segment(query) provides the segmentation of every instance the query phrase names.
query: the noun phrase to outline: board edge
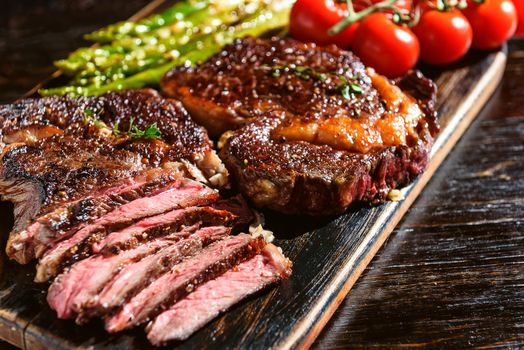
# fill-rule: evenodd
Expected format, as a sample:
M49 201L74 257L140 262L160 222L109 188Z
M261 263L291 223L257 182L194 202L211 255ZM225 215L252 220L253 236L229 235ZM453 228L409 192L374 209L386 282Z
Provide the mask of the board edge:
M505 44L503 49L497 53L491 65L465 100L458 108L456 115L446 127L444 132L438 137L433 149L429 166L416 182L402 190L403 194L409 193L401 203L391 203L385 215L389 215L391 211L395 210L395 214L386 224L382 232L375 241L360 258L358 263L336 292L337 286L323 293L322 298L333 300L325 306L319 316L310 314L304 318L286 338L278 343L277 348L282 349L309 349L315 340L331 318L360 276L412 204L452 149L488 101L499 85L503 76L507 59L507 48ZM338 277L344 277L346 271L342 270Z

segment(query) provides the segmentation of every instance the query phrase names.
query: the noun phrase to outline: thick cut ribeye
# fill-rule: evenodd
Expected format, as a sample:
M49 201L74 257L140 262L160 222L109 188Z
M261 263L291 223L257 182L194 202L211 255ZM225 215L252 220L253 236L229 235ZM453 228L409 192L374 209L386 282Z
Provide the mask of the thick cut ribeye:
M26 263L36 255L41 256L48 246L69 236L80 227L134 200L156 195L179 177L188 176L213 185L223 185L226 172L214 151L205 130L194 123L179 102L163 98L151 89L107 94L99 97L51 97L23 100L13 104L0 106L0 194L3 199L15 203L15 223L7 248L8 255L21 263Z
M180 99L195 120L217 135L231 129L237 130L226 134L222 139L225 143L220 155L241 191L256 205L288 213L326 214L342 212L355 203L378 203L385 200L391 190L408 184L426 168L433 140L438 128L434 108L436 86L417 72L412 72L399 81L393 82L365 67L355 55L334 46L320 47L310 43L302 43L288 39L266 39L245 38L235 42L206 62L193 67L178 67L169 72L162 81L163 91L168 95Z

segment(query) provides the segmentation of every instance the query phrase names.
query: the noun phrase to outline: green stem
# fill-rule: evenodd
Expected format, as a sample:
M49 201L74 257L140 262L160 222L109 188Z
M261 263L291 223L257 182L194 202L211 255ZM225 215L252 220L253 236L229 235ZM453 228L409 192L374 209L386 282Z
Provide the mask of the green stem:
M335 35L339 33L344 30L348 26L361 20L367 16L373 13L383 9L392 9L394 4L397 0L386 0L375 4L359 12L355 12L353 7L352 0L347 0L348 6L348 16L339 22L329 29L328 34L331 35Z

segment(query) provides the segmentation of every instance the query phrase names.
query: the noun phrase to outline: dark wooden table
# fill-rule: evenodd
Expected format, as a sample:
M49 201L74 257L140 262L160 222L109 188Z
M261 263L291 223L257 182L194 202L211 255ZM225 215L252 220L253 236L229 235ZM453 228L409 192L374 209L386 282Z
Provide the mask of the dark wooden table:
M508 67L501 86L442 166L356 284L314 345L318 349L349 348L389 349L394 348L524 348L524 40L510 42ZM0 10L0 102L11 102L53 72L52 61L83 44L81 35L105 24L128 17L146 4L149 0L2 0Z

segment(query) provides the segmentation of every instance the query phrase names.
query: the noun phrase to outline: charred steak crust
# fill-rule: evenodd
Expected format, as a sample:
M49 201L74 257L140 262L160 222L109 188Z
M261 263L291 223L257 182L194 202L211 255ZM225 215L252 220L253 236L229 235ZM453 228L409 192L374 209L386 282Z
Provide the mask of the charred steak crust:
M138 221L138 226L141 222L153 219L158 216L140 220L145 217L154 215L163 216L170 216L170 213L174 213L173 209L182 208L194 205L203 205L217 199L217 193L201 184L186 179L175 185L176 190L168 188L157 196L149 198L142 198L122 206L97 220L92 224L86 226L67 239L60 242L47 251L40 260L37 267L36 281L45 281L54 276L64 268L91 255L95 246L106 239L110 235L116 235L120 232L129 232L132 224ZM180 227L180 221L202 220L198 214L200 209L205 210L205 208L190 208L179 210L186 213L190 215L182 215L177 222L165 222L161 223L163 230L155 231L157 235L169 233L168 228ZM146 236L142 237L143 231L141 228L131 236L125 243L128 248L132 244L136 244L153 237L149 231ZM141 237L135 237L135 233ZM163 215L158 215L168 211Z
M356 203L381 203L391 190L409 184L427 166L434 136L438 130L435 109L436 86L418 72L413 72L396 82L390 81L364 66L356 56L334 46L320 47L287 39L264 39L246 38L234 42L208 61L193 67L177 67L163 78L162 87L166 94L179 98L195 119L216 133L237 128L234 132L229 131L220 155L241 191L257 206L269 208L286 213L302 213L316 215L339 213Z
M377 204L385 200L390 190L409 184L427 165L431 143L429 135L412 147L402 146L387 148L379 152L367 154L359 154L333 150L330 146L319 146L301 142L278 143L271 139L271 130L275 128L281 120L274 118L262 118L242 128L230 138L220 154L240 190L258 206L269 208L286 213L302 213L314 215L341 213L351 205L358 203L370 203Z
M211 149L211 144L204 129L194 124L181 104L177 101L162 98L156 91L149 89L143 90L131 90L119 92L111 92L98 97L82 97L74 98L58 96L22 100L16 103L0 106L0 130L4 146L9 136L33 126L53 126L59 129L56 135L65 134L76 134L85 132L85 128L81 127L85 124L86 111L92 111L93 115L110 127L118 124L120 132L128 130L131 119L134 125L142 129L156 123L161 132L163 141L169 145L177 145L169 148L170 157L190 158L197 152ZM41 139L36 137L34 141Z
M12 104L0 106L0 193L1 199L15 202L15 224L11 238L21 234L30 238L54 229L61 231L72 229L83 223L91 221L124 203L154 190L154 183L145 183L142 189L124 192L121 196L109 192L116 191L120 183L129 182L154 168L169 168L167 176L185 175L216 186L224 185L227 173L217 156L204 128L194 123L180 102L163 98L153 90L132 90L121 92L113 92L97 97L82 97L76 98L52 96L38 99L28 99ZM24 247L11 243L17 241L11 239L8 244L8 255L22 263L27 263L33 256L32 252L17 254ZM160 133L160 139L129 136L128 130L145 130L155 123ZM29 234L24 231L38 220L39 222Z

